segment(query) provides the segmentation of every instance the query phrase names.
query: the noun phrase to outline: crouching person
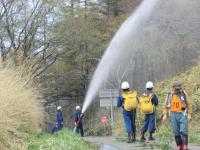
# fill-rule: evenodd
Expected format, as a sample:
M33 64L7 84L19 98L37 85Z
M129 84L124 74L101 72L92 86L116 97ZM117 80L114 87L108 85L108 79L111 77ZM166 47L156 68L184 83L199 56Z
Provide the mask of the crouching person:
M177 145L177 149L180 150L187 150L188 148L188 117L190 117L190 115L188 116L189 105L188 102L186 94L182 87L181 83L179 81L175 81L173 85L172 90L168 95L166 98L166 100L165 104L166 110L165 112L169 111L170 113L170 118L171 126L173 130L175 141ZM166 119L166 113L165 113L163 118Z
M128 139L127 143L131 143L135 141L136 135L136 128L135 124L136 110L138 103L137 93L136 91L132 91L131 92L129 83L125 81L126 82L123 82L121 86L122 92L121 96L118 97L117 107L118 106L123 108L123 116L125 125L128 135Z
M146 141L145 134L148 130L149 134L149 138L148 139L149 141L154 140L153 135L156 129L156 117L155 110L156 112L156 107L158 104L158 99L156 95L153 91L153 87L154 87L153 83L150 81L146 83L146 92L141 96L139 101L141 110L145 115L144 125L143 126L141 130L141 141Z
M83 116L84 116L82 112L81 114L81 107L80 106L76 106L76 110L74 114L74 126L75 124L74 132L78 133L79 134L83 137L84 135L83 124L82 119L83 121Z

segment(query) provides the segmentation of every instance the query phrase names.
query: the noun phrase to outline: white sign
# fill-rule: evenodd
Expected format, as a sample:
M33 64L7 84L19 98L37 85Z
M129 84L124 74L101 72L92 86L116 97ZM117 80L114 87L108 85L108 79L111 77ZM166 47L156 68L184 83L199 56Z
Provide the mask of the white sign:
M104 107L115 106L116 108L117 104L117 98L113 99L100 99L100 107Z
M119 90L115 89L108 89L104 90L101 90L99 93L99 97L102 98L117 98L115 97L119 96Z

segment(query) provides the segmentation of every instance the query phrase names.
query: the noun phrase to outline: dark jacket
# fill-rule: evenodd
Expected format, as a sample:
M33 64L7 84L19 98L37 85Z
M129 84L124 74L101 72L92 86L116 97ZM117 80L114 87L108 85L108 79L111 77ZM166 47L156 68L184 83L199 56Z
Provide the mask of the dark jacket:
M56 123L58 126L62 125L64 120L63 119L63 115L61 111L57 111L56 118Z
M152 104L155 106L159 105L158 104L158 97L154 94L151 100Z
M82 111L76 111L74 114L74 122L78 125L82 125L82 122L83 116L81 112Z
M123 98L124 97L120 96L118 97L117 98L117 107L122 107L123 105Z

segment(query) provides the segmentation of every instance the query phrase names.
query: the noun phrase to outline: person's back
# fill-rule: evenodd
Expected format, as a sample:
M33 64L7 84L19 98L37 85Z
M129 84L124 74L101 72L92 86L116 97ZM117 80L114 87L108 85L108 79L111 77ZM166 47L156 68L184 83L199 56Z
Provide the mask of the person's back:
M146 90L144 94L140 98L140 107L141 111L145 114L144 124L141 130L141 140L144 141L146 140L145 135L145 134L148 130L149 134L149 136L148 140L154 140L153 135L156 129L156 115L155 113L156 109L155 109L158 104L158 99L156 95L153 91L154 86L153 83L154 82L148 81L146 84Z
M124 121L128 135L128 143L135 141L136 131L135 122L135 118L136 110L138 102L137 96L137 92L135 91L130 90L130 88L129 83L125 81L126 82L123 82L121 86L122 92L121 96L118 97L117 104L118 107L122 107L123 109L123 115Z
M56 120L57 125L58 123L58 128L62 128L63 126L63 116L62 111L57 111Z
M81 111L76 111L74 114L74 122L78 125L82 124L82 120L81 115L82 114Z
M138 102L137 101L137 92L132 90L128 90L130 91L126 91L122 92L122 96L124 101L123 106L126 111L132 111L136 109L137 107Z
M56 116L55 125L52 130L52 133L56 132L62 129L63 127L64 121L62 112L61 108L63 107L59 106L57 108Z
M74 124L75 126L74 131L79 134L80 133L82 137L84 136L83 125L82 118L83 120L83 114L81 112L81 107L80 106L76 106L76 110L74 114Z

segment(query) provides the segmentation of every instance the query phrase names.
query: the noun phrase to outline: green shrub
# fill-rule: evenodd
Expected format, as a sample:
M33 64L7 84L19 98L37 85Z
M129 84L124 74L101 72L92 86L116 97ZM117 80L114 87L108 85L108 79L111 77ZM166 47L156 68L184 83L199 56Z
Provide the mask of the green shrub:
M37 135L31 137L28 142L28 150L93 150L97 149L97 147L88 143L89 142L84 141L80 136L76 135L70 131L66 129L63 129L63 130L55 134L50 134L44 133Z
M157 142L158 146L159 144L162 149L163 150L167 150L172 149L171 144L174 139L173 138L173 137L170 126L169 127L169 122L167 122L167 123L161 126L160 127L156 133L155 135L159 140Z
M112 134L112 128L110 124L109 123L104 125L102 123L98 123L100 124L95 124L97 125L93 126L93 128L88 128L86 131L87 135L98 136L107 136Z

